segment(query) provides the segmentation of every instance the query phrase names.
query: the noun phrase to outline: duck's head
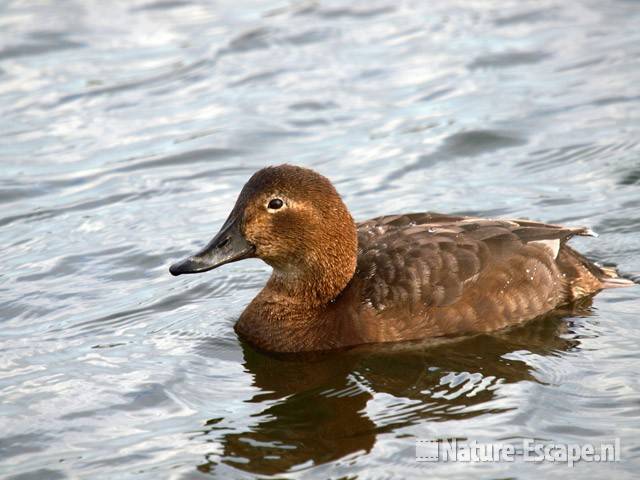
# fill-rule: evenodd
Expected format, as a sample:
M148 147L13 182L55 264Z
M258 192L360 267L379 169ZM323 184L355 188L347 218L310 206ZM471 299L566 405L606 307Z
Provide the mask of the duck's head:
M288 165L263 168L255 173L244 186L229 216L218 233L201 251L171 266L169 271L174 275L204 272L232 262L247 258L260 258L273 267L274 271L270 284L272 288L282 290L291 295L305 296L307 301L314 299L321 301L330 300L339 294L352 277L355 270L357 257L357 239L355 223L331 182L321 175L309 169Z

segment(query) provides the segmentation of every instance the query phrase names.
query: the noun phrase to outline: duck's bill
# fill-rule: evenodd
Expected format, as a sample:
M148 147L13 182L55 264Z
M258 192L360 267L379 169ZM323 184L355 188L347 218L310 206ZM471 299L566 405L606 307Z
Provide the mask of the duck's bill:
M255 256L255 248L247 241L241 233L236 222L229 218L220 231L209 243L206 247L194 255L174 264L170 268L170 273L175 276L183 274L202 273L232 262Z

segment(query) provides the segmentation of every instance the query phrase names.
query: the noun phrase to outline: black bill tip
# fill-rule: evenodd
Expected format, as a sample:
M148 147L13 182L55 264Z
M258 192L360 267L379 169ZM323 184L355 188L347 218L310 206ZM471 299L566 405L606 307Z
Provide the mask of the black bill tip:
M172 264L169 269L170 273L174 276L178 276L183 274L198 273L204 272L213 269L218 265L212 264L208 264L196 258L190 257L186 259L176 263Z
M171 265L169 269L169 272L174 276L178 276L184 273L186 273L183 268L183 263L185 262L178 262L176 263Z
M170 266L169 271L171 275L176 276L180 275L182 273L178 264L174 264Z

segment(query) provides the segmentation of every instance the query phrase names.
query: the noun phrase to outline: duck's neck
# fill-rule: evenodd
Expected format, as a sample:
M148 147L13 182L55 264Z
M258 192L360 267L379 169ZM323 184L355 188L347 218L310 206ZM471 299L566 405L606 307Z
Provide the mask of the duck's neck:
M314 235L313 241L306 242L304 252L298 255L294 253L284 258L272 260L273 273L261 295L264 299L282 301L292 304L299 304L311 308L318 308L331 302L343 291L355 273L357 260L357 230L353 220L346 209L332 212L337 218L331 220L326 227Z
M322 342L330 341L333 317L329 311L329 307L345 289L355 273L357 258L357 241L354 228L353 239L334 242L320 251L307 255L301 267L290 263L285 269L274 266L273 273L264 289L257 295L243 313L236 325L236 331L243 337L252 343L266 350L287 351L297 351L319 349L326 347Z
M355 271L355 262L346 264L338 265L327 265L312 269L306 269L302 272L274 270L272 275L260 296L266 300L282 301L292 305L299 305L307 309L318 309L334 301L344 289L352 278Z

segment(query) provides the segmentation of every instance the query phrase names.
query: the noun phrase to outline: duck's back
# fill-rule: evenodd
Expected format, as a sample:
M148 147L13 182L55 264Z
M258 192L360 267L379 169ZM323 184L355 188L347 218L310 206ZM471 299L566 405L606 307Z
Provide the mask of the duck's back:
M352 285L368 314L369 341L391 341L470 332L491 331L534 318L560 306L609 286L622 286L632 282L617 277L614 272L598 267L567 246L566 242L574 235L590 235L590 230L518 220L494 220L428 213L380 217L358 224L359 253L357 271Z

